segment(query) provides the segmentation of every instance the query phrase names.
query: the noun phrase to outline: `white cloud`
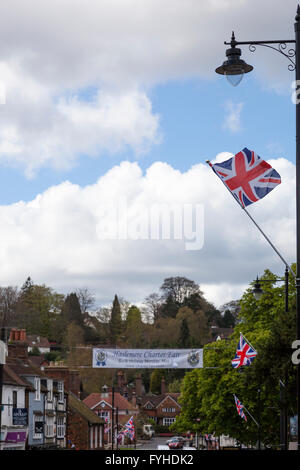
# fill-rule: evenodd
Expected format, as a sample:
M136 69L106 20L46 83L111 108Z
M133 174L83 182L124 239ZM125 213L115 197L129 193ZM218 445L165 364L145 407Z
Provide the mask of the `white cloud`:
M68 168L74 164L78 155L94 156L130 148L134 152L146 151L158 141L160 133L158 115L152 110L149 89L159 83L193 77L217 80L215 69L225 57L224 40L229 40L233 28L239 40L257 39L264 31L264 38L285 37L293 37L293 25L296 8L295 1L288 0L275 8L272 0L266 0L263 5L257 0L211 0L204 2L197 0L113 0L80 2L76 0L43 0L43 9L39 0L12 0L0 6L0 77L7 90L6 104L0 107L0 157L2 164L24 167L29 177L41 167ZM268 78L268 85L290 81L290 76L282 65L282 55L265 51L262 56L258 47L255 55L256 77ZM239 128L239 108L230 112L227 125L233 132ZM95 89L94 100L86 99L84 91ZM251 62L254 56L244 48L242 57ZM272 21L265 22L265 16L272 12ZM286 90L290 93L290 82Z
M243 107L243 103L235 103L231 101L227 101L225 105L225 117L223 125L223 128L228 130L232 133L236 133L240 131L242 129L241 124L241 112Z
M146 295L158 290L165 277L183 275L199 283L210 300L218 305L241 295L244 287L268 268L281 275L284 271L284 265L231 196L209 166L200 163L183 173L162 162L151 165L144 175L137 163L124 162L106 173L94 184L84 187L67 182L52 187L28 203L22 202L0 207L0 257L2 285L15 284L21 285L29 274L35 282L45 283L60 291L69 292L77 287L87 286L96 293L98 301L103 304L109 302L116 293L133 302L141 302ZM100 239L97 230L105 221L103 209L125 197L129 210L133 211L140 204L150 208L153 204L202 204L204 208L204 244L202 249L197 251L187 251L184 238L177 240L171 235L170 239ZM261 201L250 206L249 211L284 257L291 263L295 260L295 228L293 195L295 188L295 169L293 164L282 158L270 162L282 176L282 183ZM108 221L114 216L110 212Z
M104 152L115 153L129 148L137 156L145 152L153 145L159 142L159 116L153 113L151 103L145 93L136 89L118 91L106 89L96 90L88 100L77 95L65 96L56 96L53 91L35 81L29 77L18 76L17 71L5 65L0 66L0 76L10 84L7 88L6 104L1 106L0 123L0 163L22 166L29 177L34 175L38 169L44 166L60 169L67 169L76 163L76 159L81 155L87 155L91 157L99 156Z

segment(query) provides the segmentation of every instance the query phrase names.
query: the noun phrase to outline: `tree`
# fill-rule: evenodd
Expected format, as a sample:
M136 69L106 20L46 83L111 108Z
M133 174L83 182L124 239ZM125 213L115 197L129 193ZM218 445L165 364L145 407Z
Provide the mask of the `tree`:
M180 324L185 318L189 331L189 347L201 347L210 340L210 333L206 316L201 310L195 311L188 307L181 307L178 311L176 319Z
M236 413L233 394L237 396L253 416L258 419L260 403L261 427L262 443L274 446L279 445L279 429L280 409L286 406L292 416L296 407L296 370L291 361L291 345L296 335L295 292L294 281L290 275L289 286L289 313L284 310L284 285L278 286L274 283L266 283L261 301L256 301L252 293L252 287L246 290L241 300L240 323L234 328L234 332L229 341L222 340L204 346L205 368L193 370L185 375L181 390L182 411L175 424L177 431L192 429L202 433L226 434L246 444L256 445L257 439L257 426L250 417L246 422ZM232 368L231 360L234 356L239 337L240 330L254 346L258 354L252 365L237 370ZM286 397L284 403L279 402L279 380L286 382ZM276 277L266 269L264 277L270 279ZM258 390L260 390L260 402L258 401Z
M192 295L201 293L199 286L195 282L184 277L176 276L178 277L174 277L166 278L160 288L163 293L163 298L166 299L171 298L172 300L180 305L184 302L184 300L188 298Z
M170 295L169 295L161 306L160 309L160 314L157 319L164 317L168 317L175 318L180 307L180 304Z
M179 344L178 342L179 347L184 348L189 348L190 346L190 334L188 324L186 318L183 318L181 322L179 337Z
M16 319L16 309L18 300L19 292L17 287L9 286L7 287L0 287L0 327L14 326Z
M240 304L240 300L232 300L222 305L219 309L219 310L224 316L226 311L229 311L233 317L234 320L233 325L235 325L239 320L239 315L241 308Z
M223 328L232 328L235 324L236 318L235 320L235 316L228 308L224 313L223 318L221 323Z
M129 346L133 348L145 347L145 336L144 334L146 330L144 323L142 321L142 317L140 309L133 305L128 309L128 310L125 322L124 321L123 339L122 343Z
M136 326L138 324L142 322L141 315L141 311L134 305L132 305L128 310L125 323L126 323L126 327L130 327L132 325Z
M160 316L161 314L161 307L162 301L160 296L157 293L153 293L151 294L145 298L144 303L151 319L155 322Z
M70 293L65 299L61 312L63 318L66 324L67 325L71 323L74 323L81 327L83 327L83 318L81 309L78 297L76 293Z
M76 348L76 346L81 345L84 343L84 331L77 323L73 322L67 326L66 342L69 349L70 350Z
M151 393L156 394L160 394L161 392L161 384L162 380L164 377L164 371L160 369L156 369L151 373L150 378L150 389Z
M16 318L18 327L25 328L27 332L34 334L38 334L46 337L50 337L50 332L57 315L61 308L63 300L63 296L57 293L47 286L34 284L29 276L22 287L16 306Z
M81 310L82 314L86 313L89 310L94 306L95 302L95 295L92 293L86 288L80 288L76 290L76 295L77 295Z
M115 295L111 312L111 317L109 325L110 327L110 337L112 344L116 344L117 339L120 334L122 330L122 326L121 309L119 301L117 295Z

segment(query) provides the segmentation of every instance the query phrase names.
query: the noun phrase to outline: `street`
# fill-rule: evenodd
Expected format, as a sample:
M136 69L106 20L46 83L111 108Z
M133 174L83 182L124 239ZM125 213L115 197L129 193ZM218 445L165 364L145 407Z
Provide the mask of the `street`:
M160 445L166 445L166 441L168 440L168 437L154 437L147 441L145 441L140 445L137 446L137 449L140 450L157 450L157 446Z
M166 442L169 438L170 437L154 437L150 439L152 440L141 442L141 440L137 446L137 450L157 450L158 446L165 446L167 445Z

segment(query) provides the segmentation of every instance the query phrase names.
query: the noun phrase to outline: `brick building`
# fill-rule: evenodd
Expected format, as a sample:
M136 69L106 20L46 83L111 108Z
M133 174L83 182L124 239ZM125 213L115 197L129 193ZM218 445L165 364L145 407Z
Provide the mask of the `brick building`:
M103 393L93 393L86 397L83 401L93 412L104 419L107 418L109 422L112 422L112 411L114 408L114 421L122 425L126 424L129 418L138 414L139 409L134 403L130 403L127 399L117 392L112 393L112 390L104 387Z
M141 404L141 408L149 418L153 419L158 425L166 426L170 426L174 422L181 411L181 407L178 401L179 393L170 393L166 392L160 395L147 395L143 396Z
M33 356L28 357L28 344L25 330L11 329L8 347L8 354L4 368L4 379L3 394L6 403L10 403L27 414L28 418L27 425L23 428L18 429L18 433L12 428L13 424L11 407L6 406L2 416L2 440L7 441L5 445L11 448L23 448L25 443L19 440L24 434L26 441L26 448L44 448L49 445L65 448L71 448L73 444L79 450L103 449L104 420L91 411L80 399L81 393L81 382L78 370L69 369L63 362L52 362L46 365L34 364ZM13 430L15 435L21 436L17 442L8 442Z
M104 420L97 415L75 395L71 392L69 392L68 409L68 448L75 448L79 450L101 450L104 446Z

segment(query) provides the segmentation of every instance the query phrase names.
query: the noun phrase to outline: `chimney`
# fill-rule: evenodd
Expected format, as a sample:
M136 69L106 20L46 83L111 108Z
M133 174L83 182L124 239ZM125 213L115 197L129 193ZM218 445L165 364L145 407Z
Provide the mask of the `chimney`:
M124 375L122 371L118 371L117 376L117 383L118 391L121 391L124 384Z
M14 328L12 328L10 332L9 342L11 342L15 341L15 335L16 329Z
M64 382L64 386L67 391L69 391L70 387L70 371L67 366L64 365L63 361L55 362L50 361L50 365L46 366L44 366L44 371L46 375L54 379L56 379ZM76 394L75 390L73 393L75 393Z
M133 406L136 407L136 405L137 401L135 392L132 392L132 399L131 401Z
M21 330L14 328L10 331L10 334L8 348L8 356L10 357L26 359L28 358L28 346L26 342L26 330Z
M20 332L20 341L25 342L26 340L26 331L25 329L21 329Z

